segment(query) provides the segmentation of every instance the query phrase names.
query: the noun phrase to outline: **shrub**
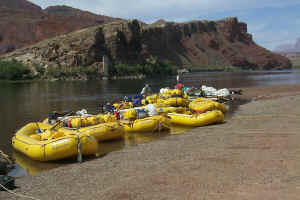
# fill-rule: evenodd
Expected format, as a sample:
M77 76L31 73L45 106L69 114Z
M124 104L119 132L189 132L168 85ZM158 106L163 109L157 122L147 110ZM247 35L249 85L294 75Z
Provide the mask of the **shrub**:
M97 66L87 66L89 67L80 68L82 69L81 72L87 75L93 75L98 72L98 70Z
M12 61L0 61L0 79L9 80L19 80L31 77L30 74L30 72L29 67L20 62L15 60L10 60Z
M91 76L96 74L98 70L97 66L91 66L87 67L75 67L71 68L53 67L49 67L47 72L46 75L47 77L54 78L72 77L80 76L84 75Z
M40 75L44 75L44 74L46 70L42 65L38 64L33 64L33 66Z
M132 65L122 64L118 64L116 65L115 66L115 70L117 75L123 76L130 75L134 75L141 74L143 71L143 67L140 65Z
M160 75L164 75L166 74L168 75L176 73L176 71L177 67L174 67L170 62L166 60L160 61L156 58L155 57L151 57L147 59L143 65L138 64L136 65L130 65L119 63L115 65L111 71L112 76L113 75L122 76L131 75L135 75L142 74L150 76Z
M64 73L63 69L56 67L49 67L46 73L47 76L49 77L56 78L60 78L60 77L65 75L65 71Z

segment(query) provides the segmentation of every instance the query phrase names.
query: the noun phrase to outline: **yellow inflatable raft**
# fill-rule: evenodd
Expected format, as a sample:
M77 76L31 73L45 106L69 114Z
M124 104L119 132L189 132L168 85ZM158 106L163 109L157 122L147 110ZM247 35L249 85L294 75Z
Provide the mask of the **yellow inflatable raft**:
M123 136L124 131L122 126L121 126L119 122L109 122L107 123L97 124L97 125L86 127L80 128L76 130L75 130L63 128L59 129L66 134L73 134L71 133L75 131L78 133L86 135L95 137L97 141L103 141L110 140L121 139Z
M61 123L57 125L57 129L59 127L59 131L64 133L65 134L81 133L85 134L89 136L93 136L98 140L96 141L101 141L119 139L123 137L124 132L122 127L115 116L110 114L97 114L99 115L81 116L74 116L66 117L62 119ZM53 125L48 124L48 119L46 119L42 122L47 125L51 126Z
M186 109L185 107L157 107L157 109L156 109L159 114L175 113L183 113L187 110Z
M173 98L169 98L165 100L164 99L164 104L168 106L184 106L188 105L188 100L184 98L178 97L171 97Z
M202 114L198 114L190 115L183 114L169 113L168 116L170 119L171 123L178 125L190 126L197 127L204 126L217 123L222 123L224 120L224 115L221 111L217 110L213 110Z
M79 133L65 134L65 133L55 129L51 130L52 126L42 123L29 123L16 132L15 136L12 139L12 144L14 148L34 160L44 161L57 160L75 156L77 155L80 150L83 155L95 154L98 150L98 143L96 139L83 133ZM40 130L44 130L44 133L35 133Z
M178 97L179 96L185 96L183 97L187 98L187 95L183 93L183 92L182 90L174 89L168 89L166 90L162 93L159 95L164 98L168 98L176 96Z
M224 114L227 110L227 109L224 103L220 103L206 98L198 98L189 103L189 108L197 112L202 113L216 109L222 111Z
M121 103L114 103L113 106L117 109L124 109L133 108L133 106L132 102L125 102L125 101Z
M158 131L169 130L170 128L170 122L168 118L164 116L157 115L157 116L148 117L141 119L137 119L131 122L129 121L121 121L121 123L123 127L125 132L153 132Z

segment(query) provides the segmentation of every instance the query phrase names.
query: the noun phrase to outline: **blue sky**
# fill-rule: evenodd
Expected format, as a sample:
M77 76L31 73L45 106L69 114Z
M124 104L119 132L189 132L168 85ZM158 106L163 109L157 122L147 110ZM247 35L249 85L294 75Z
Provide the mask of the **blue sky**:
M29 0L32 2L39 5L43 8L53 5L66 5L100 14L128 19L136 18L147 23L151 23L159 19L164 19L168 21L175 21L179 22L193 20L215 20L233 16L248 24L248 32L252 34L256 43L268 49L272 50L277 46L282 44L295 43L300 36L300 0L162 0L75 0Z

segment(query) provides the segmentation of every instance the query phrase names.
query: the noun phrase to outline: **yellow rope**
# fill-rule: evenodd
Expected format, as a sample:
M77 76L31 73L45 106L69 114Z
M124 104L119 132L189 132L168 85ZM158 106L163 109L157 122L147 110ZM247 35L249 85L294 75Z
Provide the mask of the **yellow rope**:
M25 195L16 193L10 190L1 184L0 185L1 187L9 193L19 197L31 199L35 200L39 200L41 199L37 199L37 198Z

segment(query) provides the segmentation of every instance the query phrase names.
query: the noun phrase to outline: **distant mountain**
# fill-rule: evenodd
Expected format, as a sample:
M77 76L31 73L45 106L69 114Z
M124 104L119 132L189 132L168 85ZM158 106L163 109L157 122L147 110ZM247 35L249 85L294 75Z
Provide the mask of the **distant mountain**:
M24 10L32 12L42 12L42 8L26 0L1 0L0 3L0 8L4 8L18 10Z
M50 15L54 15L64 17L79 17L89 19L95 21L99 24L104 23L110 21L112 21L113 18L106 16L102 15L98 15L87 11L85 11L67 6L49 6L51 7L47 7L44 11L45 14Z
M247 32L247 24L239 22L237 18L228 18L223 20L213 21L192 21L184 23L180 23L168 22L161 20L153 24L148 24L135 20L120 20L88 28L68 34L42 41L29 47L19 49L8 54L3 55L2 58L7 59L14 58L30 65L36 63L40 66L55 66L67 69L74 67L83 67L94 66L100 69L103 56L107 56L111 64L110 72L114 72L114 63L125 64L132 66L138 64L143 65L150 60L154 62L159 61L167 61L174 66L202 68L221 66L235 66L244 69L262 70L279 69L287 69L291 68L291 62L286 58L257 45L252 39L252 35Z
M276 47L274 49L275 52L289 53L294 52L300 52L300 38L298 38L295 44L283 44Z
M40 7L26 0L0 0L0 54L6 53L18 48L38 42L45 39L68 33L76 30L109 22L116 20L116 18L99 15L65 6L55 6L49 7L44 10Z

